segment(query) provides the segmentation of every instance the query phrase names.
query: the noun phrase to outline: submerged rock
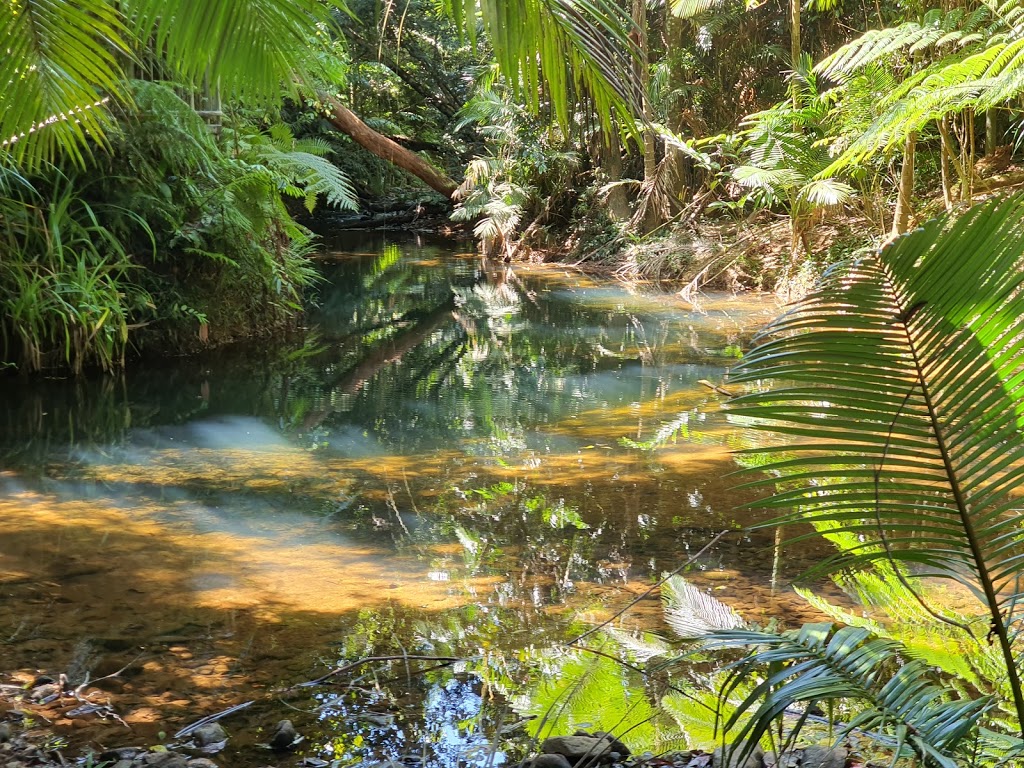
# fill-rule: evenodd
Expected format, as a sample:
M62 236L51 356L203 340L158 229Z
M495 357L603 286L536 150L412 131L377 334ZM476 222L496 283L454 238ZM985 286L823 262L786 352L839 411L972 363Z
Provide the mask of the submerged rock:
M270 739L268 745L272 750L279 751L286 751L291 749L303 740L293 725L290 720L285 719L278 722Z

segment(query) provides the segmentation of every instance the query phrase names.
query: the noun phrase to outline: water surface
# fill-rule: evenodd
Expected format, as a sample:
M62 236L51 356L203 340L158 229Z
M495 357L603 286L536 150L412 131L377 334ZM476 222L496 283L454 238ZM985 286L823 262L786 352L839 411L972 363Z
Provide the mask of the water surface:
M539 679L532 659L616 612L722 532L755 522L758 514L738 508L752 498L734 490L732 450L755 439L720 410L720 396L700 381L718 383L754 332L778 309L770 300L710 295L699 310L669 291L597 281L561 267L492 264L450 243L368 236L333 244L323 256L323 281L303 338L280 344L247 344L197 360L166 360L133 367L121 379L2 381L0 503L0 669L101 676L132 662L124 676L103 682L127 725L57 718L94 745L150 740L206 714L254 697L259 705L224 723L238 732L222 762L263 764L267 758L254 745L276 719L292 716L308 736L303 754L344 764L420 751L425 765L471 764L488 749L497 716L488 704L515 696L496 682ZM691 565L686 577L753 620L798 620L815 615L784 585L824 551L812 546L780 549L771 531L727 537ZM422 673L386 664L385 680L368 666L353 689L266 695L356 658L405 654L472 657L473 662ZM615 620L616 628L668 635L656 593Z

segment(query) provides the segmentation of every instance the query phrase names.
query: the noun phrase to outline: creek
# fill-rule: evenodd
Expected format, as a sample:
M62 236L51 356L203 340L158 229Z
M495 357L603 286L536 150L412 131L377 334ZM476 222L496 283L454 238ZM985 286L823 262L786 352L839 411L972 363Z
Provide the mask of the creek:
M0 412L0 671L66 673L74 683L129 668L99 684L125 723L57 715L54 726L82 745L152 744L198 718L254 698L258 704L223 721L233 740L217 760L225 765L356 763L419 754L422 765L461 766L488 752L497 726L518 720L561 669L565 641L608 618L725 531L759 521L762 513L740 508L753 497L734 489L732 450L761 440L721 409L722 397L699 381L718 383L754 332L778 310L772 301L754 297L708 296L699 311L672 292L591 279L563 267L492 264L452 242L356 234L329 243L322 256L324 278L302 339L237 345L200 359L149 361L116 378L2 380ZM694 561L685 577L752 620L797 622L817 615L785 585L825 551L815 544L781 550L771 530L725 537ZM444 667L420 660L363 666L331 686L279 692L362 657L407 655L468 658ZM614 621L617 633L669 637L656 591ZM258 748L276 721L287 716L307 738L294 756L274 758Z

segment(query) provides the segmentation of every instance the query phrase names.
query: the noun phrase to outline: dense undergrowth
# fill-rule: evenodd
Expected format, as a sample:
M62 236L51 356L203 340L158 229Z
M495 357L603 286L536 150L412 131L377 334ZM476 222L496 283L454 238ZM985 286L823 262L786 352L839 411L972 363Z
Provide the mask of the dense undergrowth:
M297 202L311 212L321 199L329 205L354 207L354 194L343 174L327 158L331 149L320 139L294 139L289 128L243 115L229 115L221 125L210 126L167 84L137 81L132 86L133 107L121 115L107 147L86 170L69 163L47 165L27 176L5 167L0 202L5 258L0 266L1 358L27 372L66 365L75 373L90 365L110 371L123 363L127 353L152 345L161 350L188 351L202 344L282 330L294 322L305 289L317 276L309 261L313 235L291 216Z

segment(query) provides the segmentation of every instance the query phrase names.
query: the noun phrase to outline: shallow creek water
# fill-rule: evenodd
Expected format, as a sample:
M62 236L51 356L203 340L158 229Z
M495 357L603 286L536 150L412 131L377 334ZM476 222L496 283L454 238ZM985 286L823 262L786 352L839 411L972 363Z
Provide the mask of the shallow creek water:
M83 717L57 719L73 740L96 745L151 743L202 716L254 698L258 705L223 721L233 737L222 764L296 763L302 755L347 764L422 750L424 765L464 765L491 743L498 704L525 695L500 685L542 681L561 642L609 617L725 530L753 522L759 513L737 509L751 497L733 490L731 450L756 439L719 409L721 397L698 380L718 382L752 333L778 310L770 300L711 295L698 312L675 294L590 279L564 268L493 265L448 243L367 235L331 245L323 259L324 282L304 340L242 346L199 360L170 360L133 367L119 379L3 381L0 414L0 670L99 677L132 663L123 675L100 683L128 726ZM693 563L686 577L751 619L797 621L815 615L785 584L825 550L779 548L768 531L726 537ZM475 659L421 674L427 661L362 667L354 686L281 691L358 658L404 654ZM256 746L277 719L291 717L307 737L296 755L275 759ZM656 593L614 621L617 628L668 635Z

